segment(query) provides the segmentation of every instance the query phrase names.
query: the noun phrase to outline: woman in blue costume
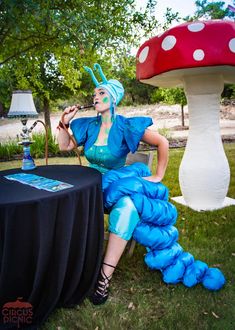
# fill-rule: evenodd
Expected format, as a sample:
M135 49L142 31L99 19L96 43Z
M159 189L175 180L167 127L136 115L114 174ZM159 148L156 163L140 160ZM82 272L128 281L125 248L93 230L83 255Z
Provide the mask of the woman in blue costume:
M136 151L140 141L156 146L158 151L158 162L155 174L145 177L145 179L154 182L159 182L163 179L168 160L168 141L158 133L148 129L152 122L151 118L143 117L126 118L115 113L116 107L124 96L124 89L122 85L119 81L113 79L107 80L104 75L99 65L95 64L95 69L98 69L102 80L101 84L98 82L91 69L86 67L85 68L91 75L96 87L94 91L93 99L94 107L98 114L96 117L85 118L81 118L73 120L70 125L78 145L84 145L84 153L88 161L90 166L104 173L112 169L118 169L123 167L128 153ZM110 234L106 252L101 270L101 279L99 279L98 286L94 296L94 303L102 303L107 299L109 282L116 266L125 248L128 241L131 237L136 226L140 219L135 207L133 203L129 197L122 197L112 209L109 216L109 228ZM58 135L58 141L60 149L69 151L75 147L64 130L60 129ZM78 110L76 106L65 108L64 122L68 125Z
M102 304L107 300L110 281L116 266L122 255L128 241L133 237L147 248L148 252L145 257L145 262L150 268L162 271L164 282L174 284L182 282L189 287L201 282L207 288L211 290L218 290L224 285L225 281L223 274L216 268L210 268L203 262L196 260L189 252L184 252L182 247L177 243L178 235L177 229L173 226L176 221L177 215L176 208L168 200L168 190L161 182L164 176L168 161L168 141L158 133L147 128L153 124L150 117L136 117L128 118L115 114L116 107L124 96L124 90L122 84L118 81L113 79L107 80L99 64L95 64L94 69L99 71L102 81L98 82L91 68L85 67L86 71L90 74L95 85L93 101L97 116L73 119L78 110L77 106L68 107L64 111L64 121L71 129L78 145L83 145L85 154L90 166L98 170L104 175L102 184L105 207L109 209L109 240L100 273L94 293L91 299L94 304ZM140 163L124 167L128 152L134 153L137 149L140 141L144 142L157 147L157 155L158 159L156 171L153 176L147 167ZM61 125L58 135L58 142L61 150L68 151L73 149L74 145Z

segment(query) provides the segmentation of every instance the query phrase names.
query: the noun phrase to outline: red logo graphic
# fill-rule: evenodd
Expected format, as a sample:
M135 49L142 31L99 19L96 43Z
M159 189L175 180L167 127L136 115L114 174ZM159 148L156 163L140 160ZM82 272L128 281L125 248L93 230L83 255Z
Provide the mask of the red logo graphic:
M19 301L23 299L22 297L18 297L15 302L8 302L3 305L2 310L3 323L6 324L16 324L18 329L19 327L20 329L20 325L26 324L30 324L32 323L33 311L33 307L29 302Z

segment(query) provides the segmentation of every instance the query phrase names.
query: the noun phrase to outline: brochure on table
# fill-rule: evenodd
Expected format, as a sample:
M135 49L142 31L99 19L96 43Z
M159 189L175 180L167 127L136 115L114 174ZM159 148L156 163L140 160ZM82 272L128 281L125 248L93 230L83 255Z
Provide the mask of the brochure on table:
M56 192L59 191L73 187L73 185L60 181L40 176L34 174L22 173L15 173L17 174L13 174L5 176L6 179L15 181L19 182L23 184L29 185L35 188L44 190L52 192Z

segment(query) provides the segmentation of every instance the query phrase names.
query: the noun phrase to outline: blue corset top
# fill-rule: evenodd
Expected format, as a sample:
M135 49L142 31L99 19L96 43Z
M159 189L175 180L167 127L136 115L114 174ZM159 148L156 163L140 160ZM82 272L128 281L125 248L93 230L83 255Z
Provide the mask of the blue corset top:
M85 155L85 156L89 162L89 166L98 170L103 174L112 169L117 169L122 167L125 165L126 157L127 156L121 157L116 157L113 155L111 153L108 146L106 145L102 146L94 145L89 148L89 149L84 151Z

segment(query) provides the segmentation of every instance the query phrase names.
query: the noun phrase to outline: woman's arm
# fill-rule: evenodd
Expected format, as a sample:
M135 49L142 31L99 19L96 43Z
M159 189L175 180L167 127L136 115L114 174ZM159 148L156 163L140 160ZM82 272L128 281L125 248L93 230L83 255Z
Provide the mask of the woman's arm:
M157 146L157 158L158 156L156 174L145 178L147 180L155 182L160 182L163 178L167 167L168 161L169 144L167 139L163 136L156 132L146 129L144 134L142 138L142 141L151 145Z
M57 129L58 127L57 142L58 140L59 149L62 151L69 151L73 149L74 148L74 144L72 140L69 137L68 133L62 127L58 126ZM70 121L75 115L78 110L78 108L77 106L73 106L65 109L63 113L65 114L64 117L64 122L65 124L69 124Z

